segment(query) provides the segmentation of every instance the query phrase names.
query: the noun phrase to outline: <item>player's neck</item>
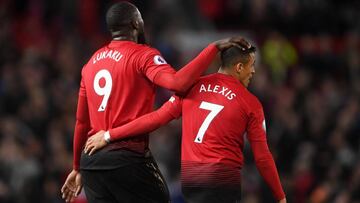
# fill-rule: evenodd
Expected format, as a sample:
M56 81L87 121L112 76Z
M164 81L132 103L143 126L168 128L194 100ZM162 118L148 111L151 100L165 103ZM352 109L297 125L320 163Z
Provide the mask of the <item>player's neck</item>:
M132 41L137 42L137 37L133 35L129 32L119 31L116 31L112 32L112 34L113 40L120 41Z
M232 75L228 70L221 68L218 70L218 74L219 73L227 75L232 76Z
M138 41L134 38L136 37L124 36L117 36L112 38L114 39L112 40L121 41L132 41L136 42Z
M230 70L230 69L225 68L221 68L218 70L218 74L219 73L230 76L237 80L238 80L238 78L235 72Z

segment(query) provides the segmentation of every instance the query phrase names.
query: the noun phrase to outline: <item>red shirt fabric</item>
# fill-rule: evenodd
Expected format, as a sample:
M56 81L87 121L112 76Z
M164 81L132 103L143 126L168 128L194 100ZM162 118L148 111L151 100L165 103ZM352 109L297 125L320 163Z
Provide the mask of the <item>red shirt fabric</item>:
M160 126L165 124L174 118L179 118L182 114L183 118L182 128L183 132L182 138L181 177L182 187L227 187L240 189L241 179L241 175L240 171L244 163L243 152L245 134L249 140L254 156L256 165L260 173L273 192L274 196L278 201L285 197L274 161L267 144L266 137L266 129L264 115L261 103L241 83L231 76L218 73L203 77L197 82L184 98L174 96L159 109L151 113L142 116L126 124L110 130L111 140L117 140L132 137L154 130Z
M182 116L183 127L182 148L182 161L185 163L189 162L212 163L222 163L226 165L242 168L244 159L242 153L244 145L244 136L247 131L247 136L250 141L266 141L266 135L264 125L264 116L262 106L258 99L253 95L237 80L231 76L218 73L201 78L197 83L190 91L185 98L174 97L173 101L173 105L178 105L171 110L175 117Z
M275 198L279 200L285 197L272 156L267 145L265 120L262 106L258 99L252 94L237 80L231 76L217 73L208 76L202 77L193 87L183 99L175 96L165 105L175 118L182 116L182 134L181 157L181 179L183 187L211 187L215 186L234 187L240 186L241 180L241 175L240 171L244 164L243 152L245 134L251 145L257 166L261 174L272 190Z
M130 41L112 41L112 42L96 51L82 70L82 78L80 86L77 113L77 121L75 126L74 141L74 169L79 169L79 165L82 149L88 136L95 134L98 130L107 130L127 123L153 110L155 94L155 83L164 87L180 91L185 91L186 87L190 87L200 75L210 64L218 51L215 45L211 44L205 49L191 62L177 72L167 63L156 49ZM125 148L131 151L141 153L145 153L148 149L148 134L110 144L107 148L116 149Z
M152 111L155 97L155 86L152 82L159 71L167 69L172 69L161 56L157 50L145 45L141 45L131 41L112 41L110 44L98 50L84 67L82 71L82 78L79 95L86 96L87 99L91 130L88 134L93 134L99 130L112 128L128 122L142 115ZM144 152L148 145L148 136L137 138L119 144L132 150L140 152Z
M113 41L108 45L98 50L91 58L82 71L82 81L79 95L86 95L88 103L91 125L92 130L97 131L110 128L124 124L146 113L152 111L155 93L155 86L152 82L156 74L163 69L172 69L162 58L160 53L155 49L129 41ZM107 101L106 100L106 91L110 92ZM98 92L96 92L94 86L98 86Z

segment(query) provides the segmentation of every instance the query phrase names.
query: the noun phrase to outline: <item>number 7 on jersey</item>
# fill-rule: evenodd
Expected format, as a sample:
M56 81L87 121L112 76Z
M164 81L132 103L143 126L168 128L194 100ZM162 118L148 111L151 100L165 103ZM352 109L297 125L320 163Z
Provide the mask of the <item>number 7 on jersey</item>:
M205 133L209 126L211 122L216 116L224 107L224 106L216 104L203 101L202 101L199 108L202 109L209 110L210 112L207 116L199 129L199 130L195 139L194 142L198 143L202 143L203 138Z

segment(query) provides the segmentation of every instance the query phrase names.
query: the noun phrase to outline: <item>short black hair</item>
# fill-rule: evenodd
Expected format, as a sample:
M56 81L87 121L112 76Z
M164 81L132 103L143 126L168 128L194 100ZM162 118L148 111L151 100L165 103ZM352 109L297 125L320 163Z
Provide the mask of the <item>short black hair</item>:
M231 46L230 48L226 49L221 52L221 63L223 68L227 67L231 67L236 64L240 62L245 64L249 62L250 58L250 54L256 52L256 47L252 46L248 47L243 46L239 44L234 45L236 46Z
M106 21L108 30L111 32L122 31L120 30L128 29L132 22L135 18L135 12L137 11L137 7L129 2L123 1L124 2L120 2L116 3L109 8L106 14Z

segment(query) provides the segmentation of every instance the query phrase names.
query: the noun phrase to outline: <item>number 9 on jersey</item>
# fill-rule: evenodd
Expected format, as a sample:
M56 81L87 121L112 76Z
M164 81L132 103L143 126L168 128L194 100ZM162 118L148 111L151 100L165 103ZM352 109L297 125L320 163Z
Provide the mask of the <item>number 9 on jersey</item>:
M99 96L103 96L103 98L99 108L98 111L105 111L111 92L112 88L112 79L111 75L109 71L105 69L101 69L95 76L93 86L95 91ZM105 79L105 85L102 87L100 87L100 81L102 78Z

